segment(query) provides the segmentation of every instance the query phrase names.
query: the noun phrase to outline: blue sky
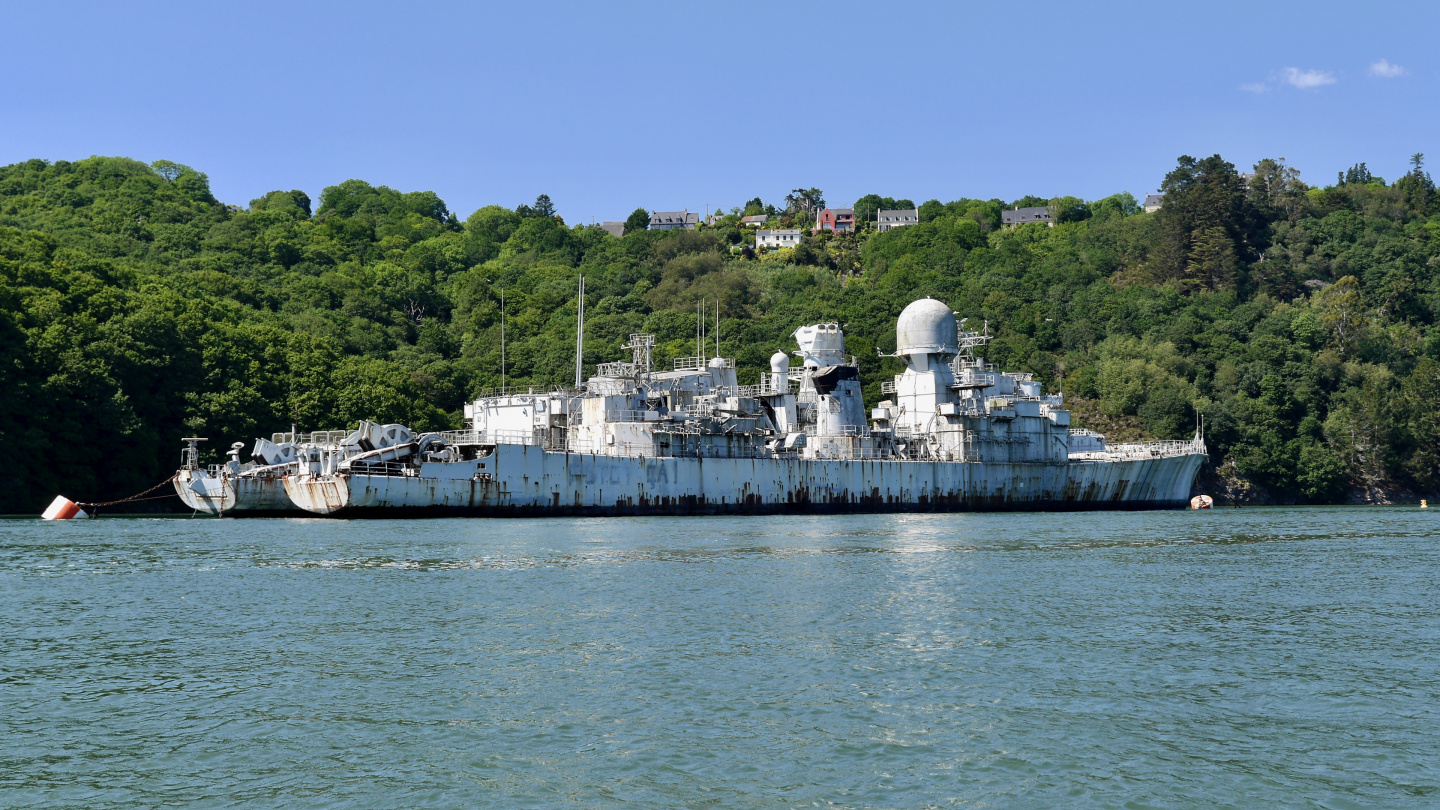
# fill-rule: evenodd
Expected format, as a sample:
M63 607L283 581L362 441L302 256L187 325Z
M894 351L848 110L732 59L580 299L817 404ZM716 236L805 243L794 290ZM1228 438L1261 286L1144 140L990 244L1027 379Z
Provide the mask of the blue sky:
M404 190L435 189L462 217L484 204L516 205L548 192L569 223L624 218L631 210L730 207L756 195L777 203L791 188L819 186L836 206L869 192L917 200L1071 194L1092 199L1120 191L1152 192L1180 154L1220 154L1243 168L1264 157L1286 157L1310 183L1324 184L1355 161L1392 180L1413 152L1429 152L1440 169L1437 33L1440 5L1416 3L825 3L427 4L410 10L355 2L331 5L257 2L214 4L34 4L5 11L8 33L0 64L0 165L31 158L76 159L94 154L175 160L206 172L219 199L241 205L271 189L301 188L317 199L322 188L353 177Z

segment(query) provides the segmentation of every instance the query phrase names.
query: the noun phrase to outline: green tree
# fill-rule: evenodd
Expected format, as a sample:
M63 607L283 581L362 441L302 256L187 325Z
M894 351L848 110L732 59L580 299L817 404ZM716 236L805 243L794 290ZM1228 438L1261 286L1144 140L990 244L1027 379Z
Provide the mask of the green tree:
M813 218L819 211L825 207L825 202L822 191L816 187L806 189L794 189L785 199L787 212L794 213L806 218Z
M1215 263L1226 252L1222 242L1228 240L1236 265L1241 266L1248 260L1252 250L1263 247L1263 231L1247 196L1247 190L1232 164L1215 155L1201 160L1181 155L1176 169L1168 173L1160 189L1165 195L1165 204L1157 214L1160 225L1159 241L1151 255L1155 275L1161 280L1182 278L1197 262L1206 267L1219 267ZM1216 232L1217 228L1223 230L1225 239L1221 239Z
M625 223L624 234L629 234L636 233L648 230L649 224L651 219L651 215L645 208L638 208L630 214Z

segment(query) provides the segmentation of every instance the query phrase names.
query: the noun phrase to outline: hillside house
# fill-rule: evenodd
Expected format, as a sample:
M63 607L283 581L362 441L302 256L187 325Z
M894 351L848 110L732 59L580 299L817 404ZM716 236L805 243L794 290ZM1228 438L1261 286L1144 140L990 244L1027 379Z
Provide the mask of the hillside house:
M692 213L686 210L671 212L665 212L657 211L652 213L648 230L676 230L680 229L693 230L698 227L700 218L698 213Z
M761 214L743 217L740 221L741 227L760 227L767 223L769 219L768 215Z
M616 238L621 238L624 234L625 221L603 221L600 228Z
M1146 213L1153 213L1159 210L1163 206L1164 194L1147 194L1145 199L1143 208Z
M1053 227L1053 220L1048 206L1035 206L1002 211L1002 224L1007 227L1040 222Z
M756 248L767 248L796 247L801 242L801 229L778 229L776 230L758 230L756 236Z
M918 209L879 210L877 214L877 231L883 232L896 227L918 224Z
M820 212L817 219L816 230L829 230L835 232L853 232L855 225L854 208L826 208Z

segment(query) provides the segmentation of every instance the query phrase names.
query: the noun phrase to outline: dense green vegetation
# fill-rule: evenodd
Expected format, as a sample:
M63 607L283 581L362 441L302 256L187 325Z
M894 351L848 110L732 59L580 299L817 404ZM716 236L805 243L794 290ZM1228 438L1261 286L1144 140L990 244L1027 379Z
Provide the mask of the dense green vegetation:
M211 436L211 451L297 424L303 429L335 428L366 417L427 428L458 426L466 398L501 382L500 297L505 293L508 383L549 387L572 380L576 279L583 272L587 286L587 365L618 358L629 332L654 332L660 361L695 353L696 300L720 301L722 351L739 359L743 382L751 382L796 326L828 319L842 322L873 401L897 362L875 356L894 347L894 318L916 296L934 295L994 334L989 359L1064 389L1081 421L1122 437L1188 437L1202 413L1216 468L1227 485L1279 500L1334 501L1364 493L1433 493L1440 489L1440 203L1418 155L1412 172L1389 184L1358 164L1329 187L1307 187L1283 161L1262 161L1248 183L1220 157L1185 159L1165 178L1166 207L1142 214L1133 198L925 201L920 225L879 234L814 235L796 249L757 255L738 215L769 210L786 223L802 224L822 198L819 189L798 190L777 208L753 199L715 226L692 232L629 232L619 240L594 227L566 227L547 196L515 209L487 206L462 219L432 192L405 193L352 180L324 190L317 204L300 191L271 191L242 210L213 199L205 175L185 166L107 158L55 163L34 160L0 169L0 437L6 449L0 512L35 512L58 491L90 501L127 495L164 478L176 465L181 435ZM1058 225L1001 229L1000 210L1015 203L1052 205ZM867 211L909 201L869 195L856 206Z

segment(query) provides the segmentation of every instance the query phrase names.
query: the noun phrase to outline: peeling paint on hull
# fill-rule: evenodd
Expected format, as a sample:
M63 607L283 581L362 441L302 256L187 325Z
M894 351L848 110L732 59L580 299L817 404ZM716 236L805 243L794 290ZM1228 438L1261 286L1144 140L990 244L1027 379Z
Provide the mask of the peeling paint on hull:
M273 516L294 516L302 512L287 495L281 479L277 477L217 477L192 470L180 470L173 484L177 493L187 507L206 514L254 517Z
M631 458L547 451L531 445L498 445L486 475L465 478L358 475L286 477L285 490L296 506L312 513L339 517L488 516L585 516L966 511L1111 510L1185 508L1202 453L1122 461L1081 461L1065 464L913 461L693 458Z

